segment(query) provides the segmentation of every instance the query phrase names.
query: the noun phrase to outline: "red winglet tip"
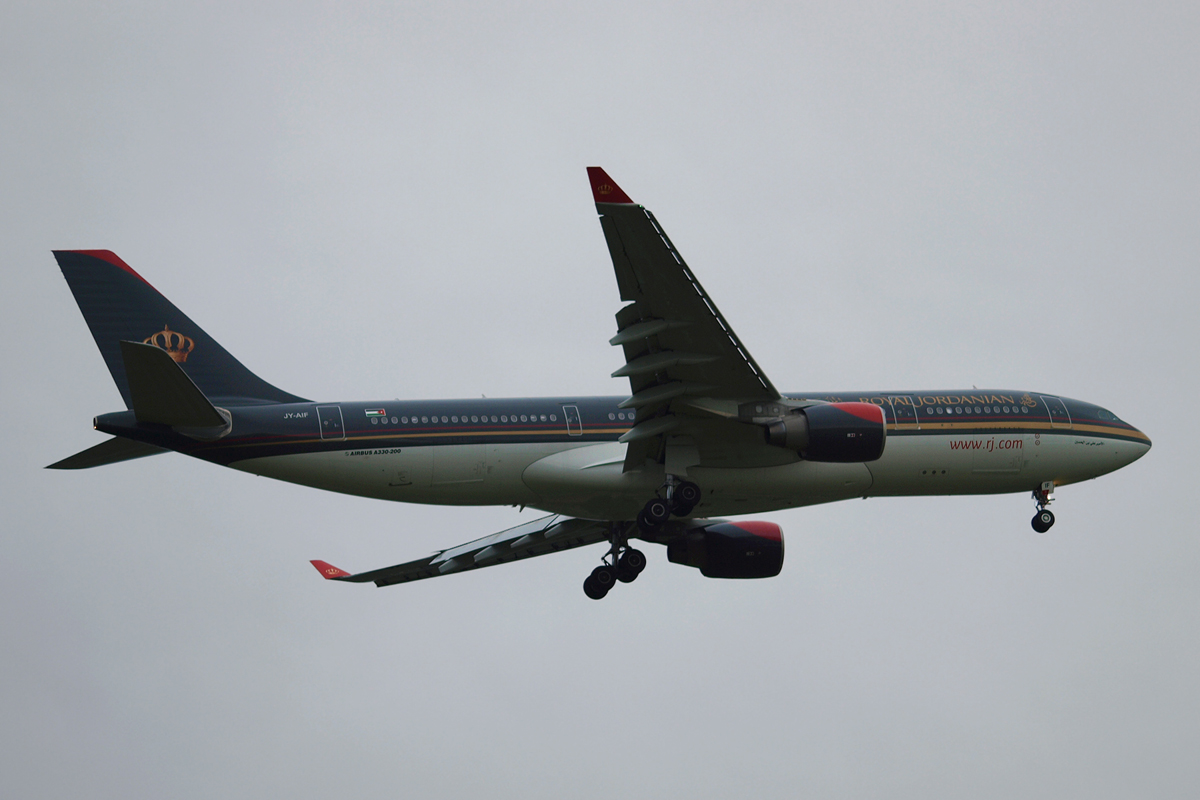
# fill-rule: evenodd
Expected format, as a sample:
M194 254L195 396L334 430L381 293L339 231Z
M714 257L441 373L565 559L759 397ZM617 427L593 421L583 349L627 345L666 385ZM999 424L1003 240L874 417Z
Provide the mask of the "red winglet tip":
M614 204L634 204L629 197L607 174L601 167L588 167L587 171L593 192L594 200L597 204L603 203Z
M321 560L311 560L311 564L327 579L332 579L344 577L348 577L352 574Z

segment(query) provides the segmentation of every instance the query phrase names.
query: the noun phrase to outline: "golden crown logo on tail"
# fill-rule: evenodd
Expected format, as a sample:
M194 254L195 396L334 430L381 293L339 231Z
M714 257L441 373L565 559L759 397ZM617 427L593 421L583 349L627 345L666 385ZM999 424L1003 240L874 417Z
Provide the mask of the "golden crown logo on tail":
M167 352L176 363L185 363L188 356L194 348L194 343L193 339L175 331L170 330L169 326L164 325L164 329L144 339L144 343L154 345Z

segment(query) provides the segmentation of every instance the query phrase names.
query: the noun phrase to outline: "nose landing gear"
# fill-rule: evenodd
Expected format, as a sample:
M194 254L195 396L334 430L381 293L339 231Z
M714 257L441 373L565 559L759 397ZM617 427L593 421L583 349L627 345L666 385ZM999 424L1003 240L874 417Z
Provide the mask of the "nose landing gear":
M1054 514L1046 508L1053 500L1052 495L1054 487L1053 482L1046 482L1032 492L1037 505L1037 512L1031 522L1032 528L1039 533L1046 533L1053 525L1055 521Z
M611 546L604 558L604 563L593 570L582 586L587 597L597 600L602 599L618 581L625 583L632 583L646 567L647 561L644 553L629 546L626 530L627 523L613 523L610 532Z

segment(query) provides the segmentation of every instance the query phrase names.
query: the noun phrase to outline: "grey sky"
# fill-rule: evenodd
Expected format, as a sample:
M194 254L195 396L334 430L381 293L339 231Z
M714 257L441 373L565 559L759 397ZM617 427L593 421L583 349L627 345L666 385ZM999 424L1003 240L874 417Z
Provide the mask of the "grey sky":
M610 4L56 3L10 3L0 10L0 336L3 346L5 579L0 584L0 771L10 797L490 796L1165 797L1189 795L1200 780L1200 554L1194 521L1200 220L1200 13L1194 3L895 5L889 4ZM171 455L72 474L40 468L101 440L89 421L121 402L49 250L110 247L268 382L316 400L624 393L618 350L607 346L619 300L583 167L597 163L658 218L772 381L786 391L998 386L1056 393L1104 404L1151 435L1154 451L1124 472L1058 491L1054 532L1034 535L1028 497L884 499L761 515L784 526L788 549L783 575L761 582L709 581L650 547L647 573L597 604L579 589L602 547L386 590L324 583L306 561L320 557L353 571L395 563L530 519L532 512L395 505L287 486Z

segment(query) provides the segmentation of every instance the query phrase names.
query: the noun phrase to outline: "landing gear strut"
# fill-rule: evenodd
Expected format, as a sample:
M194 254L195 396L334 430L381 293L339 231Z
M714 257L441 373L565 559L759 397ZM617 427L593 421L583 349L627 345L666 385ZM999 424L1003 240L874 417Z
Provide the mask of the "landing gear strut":
M1031 522L1032 528L1039 533L1046 533L1053 525L1055 521L1054 514L1046 508L1053 500L1052 495L1054 487L1053 482L1046 482L1032 492L1037 505L1037 512Z
M605 556L602 565L595 568L583 584L585 594L592 599L602 599L617 582L632 583L646 567L647 560L643 552L628 546L627 523L612 523L610 534L611 548Z
M654 498L650 499L639 514L637 520L638 526L643 533L651 534L655 532L672 516L683 517L689 515L701 498L701 491L699 486L693 482L679 480L677 476L668 474L664 484Z

